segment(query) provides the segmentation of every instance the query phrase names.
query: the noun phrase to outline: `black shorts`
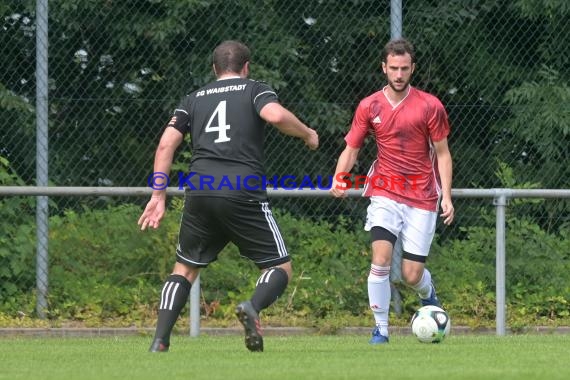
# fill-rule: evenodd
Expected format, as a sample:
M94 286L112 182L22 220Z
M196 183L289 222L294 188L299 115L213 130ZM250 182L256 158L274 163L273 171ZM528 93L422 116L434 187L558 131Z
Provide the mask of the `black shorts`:
M241 255L250 259L261 269L267 268L290 261L286 247L277 224L273 216L268 202L258 201L243 201L218 197L194 196L186 196L180 227L178 243L176 251L176 261L194 267L204 267L217 259L219 253L229 242L233 242L238 248Z

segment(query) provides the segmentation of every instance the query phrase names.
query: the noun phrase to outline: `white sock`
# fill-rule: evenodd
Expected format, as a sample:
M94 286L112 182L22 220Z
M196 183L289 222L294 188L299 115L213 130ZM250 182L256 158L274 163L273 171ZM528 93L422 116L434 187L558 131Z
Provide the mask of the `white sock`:
M424 271L422 277L418 283L414 285L410 286L413 290L417 292L420 298L425 299L430 297L431 295L431 282L432 280L430 272L426 269L424 267Z
M370 307L373 313L376 324L379 327L381 335L388 336L388 324L389 310L391 295L391 291L389 279L390 271L390 266L383 267L372 264L368 279L368 291Z

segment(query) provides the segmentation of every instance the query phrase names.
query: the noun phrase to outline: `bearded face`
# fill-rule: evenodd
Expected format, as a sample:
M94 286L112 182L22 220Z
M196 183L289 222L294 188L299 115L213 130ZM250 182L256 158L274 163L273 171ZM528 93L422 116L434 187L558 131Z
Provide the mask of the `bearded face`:
M389 86L394 92L399 93L406 91L411 80L411 77L415 68L415 64L412 61L410 54L407 53L403 55L387 55L386 62L382 62L382 68L387 80Z

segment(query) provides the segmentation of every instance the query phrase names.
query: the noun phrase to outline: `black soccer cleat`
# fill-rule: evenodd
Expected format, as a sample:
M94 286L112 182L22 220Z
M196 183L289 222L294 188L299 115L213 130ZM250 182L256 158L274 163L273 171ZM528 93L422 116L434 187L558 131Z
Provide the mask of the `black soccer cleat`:
M149 352L168 352L169 350L169 345L163 343L162 339L154 339L149 349Z
M260 320L258 314L253 307L250 301L246 301L239 304L236 309L236 315L238 319L244 327L245 331L245 344L248 350L255 352L259 352L263 351L263 340Z

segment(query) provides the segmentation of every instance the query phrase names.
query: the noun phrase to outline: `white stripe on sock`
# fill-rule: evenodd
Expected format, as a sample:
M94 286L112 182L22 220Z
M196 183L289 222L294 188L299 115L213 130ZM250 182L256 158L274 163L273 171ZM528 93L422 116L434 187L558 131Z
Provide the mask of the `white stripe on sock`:
M162 289L161 293L160 304L159 309L163 309L164 307L164 302L166 295L167 290L170 283L171 282L165 282L165 283Z
M261 283L268 283L269 281L269 279L272 273L275 272L275 269L271 269L263 273L258 279L256 283L256 287L257 286Z
M173 290L171 295L170 297L170 301L168 309L171 310L173 309L173 304L177 291L178 288L180 284L178 283L176 283Z
M170 294L171 289L174 284L173 282L166 282L164 288L163 287L163 292L161 298L161 302L160 309L166 309L166 305L167 305Z

